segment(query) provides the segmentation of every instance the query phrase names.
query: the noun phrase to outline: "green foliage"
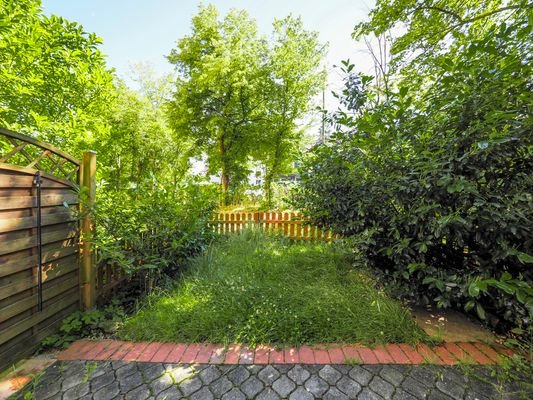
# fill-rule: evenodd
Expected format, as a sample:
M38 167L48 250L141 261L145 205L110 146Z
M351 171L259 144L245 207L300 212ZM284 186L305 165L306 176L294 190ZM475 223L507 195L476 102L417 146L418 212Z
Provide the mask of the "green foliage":
M127 316L119 302L113 301L108 305L100 309L96 309L85 311L78 311L70 315L63 320L59 333L49 336L41 342L41 346L45 348L66 348L75 340L86 337L97 337L103 335L108 335L114 333Z
M176 140L167 122L166 116L158 99L169 95L170 87L164 78L152 80L144 83L158 86L154 89L147 93L134 91L126 87L123 82L116 81L116 99L109 117L109 134L101 135L98 142L93 144L92 148L97 151L99 164L98 173L103 183L114 190L127 190L133 187L143 186L154 187L145 183L154 180L169 187L176 186L186 177L189 165L187 155L188 151L187 144Z
M261 161L265 166L266 171L264 187L266 207L271 208L276 197L272 182L280 173L291 172L291 167L302 144L303 129L297 125L301 123L300 119L309 111L311 100L324 86L325 80L325 71L320 71L320 65L325 52L325 45L320 45L317 32L305 32L301 18L294 18L290 16L282 20L276 20L273 25L274 29L273 45L269 55L264 92L265 112L261 125L262 132L261 139L261 145L255 149L254 158Z
M179 40L176 49L169 55L169 61L176 65L180 74L176 82L175 100L170 106L170 114L174 129L180 137L193 138L195 149L206 152L209 162L210 174L221 170L223 192L227 192L229 185L236 186L246 178L248 157L259 133L255 123L261 116L261 100L257 94L261 73L260 65L265 44L257 38L257 28L255 22L243 11L232 10L222 21L218 21L218 14L214 6L201 6L199 14L193 18L192 34Z
M193 154L199 155L206 153L210 174L220 174L224 203L232 200L232 196L246 180L251 159L264 163L268 170L267 184L269 193L271 180L290 164L301 141L302 131L297 129L296 121L308 111L311 98L321 88L325 77L318 67L325 50L318 43L317 34L305 31L300 19L289 17L274 23L274 34L271 42L259 36L255 21L244 11L232 10L220 21L215 6L200 6L199 12L192 20L192 34L180 39L167 59L177 67L178 75L174 100L169 105L170 118L175 131L180 138L192 143Z
M39 131L41 138L56 145L67 151L90 145L98 134L106 130L106 106L112 101L113 95L112 75L106 66L104 57L98 48L102 40L95 35L84 32L82 26L54 15L47 17L42 13L40 1L28 0L13 1L0 0L0 89L0 124L16 130Z
M99 48L101 41L95 34L86 33L80 25L56 16L47 17L41 12L40 1L0 1L0 118L0 124L22 131L38 131L41 138L76 156L89 149L97 151L98 203L96 209L98 235L94 239L98 246L100 261L118 264L128 272L150 269L160 271L179 265L182 259L201 250L208 239L207 216L212 207L210 186L205 186L194 189L189 182L189 143L178 140L171 130L162 104L170 99L171 77L155 78L148 67L136 66L133 79L139 83L140 91L133 91L112 75Z
M122 269L131 274L141 271L152 271L158 274L162 272L171 273L177 270L188 257L196 255L203 251L211 239L212 233L207 224L215 203L216 191L212 191L209 186L200 186L189 183L172 190L161 184L152 181L149 188L142 186L104 196L98 202L95 214L99 231L95 241L98 247L99 262L119 265ZM101 187L103 193L106 187Z
M367 343L396 342L416 342L424 336L415 325L408 311L376 287L362 268L351 268L352 258L350 252L339 244L302 242L293 243L283 238L272 237L256 231L246 231L223 239L212 245L204 255L191 260L189 269L172 290L150 297L140 312L128 319L120 333L121 338L128 340L151 340L189 342L207 341L216 343L283 344L362 342Z
M461 6L447 10L437 2L402 1L379 2L369 21L357 27L356 34L381 33L401 23L407 23L408 31L395 40L393 46L393 86L386 100L377 103L371 78L356 74L350 63L345 62L346 88L340 96L344 108L330 117L338 129L327 145L316 148L302 170L303 183L295 193L294 202L317 222L354 239L355 246L367 256L383 279L397 289L398 295L413 297L422 302L433 302L442 307L453 307L473 312L501 330L517 327L522 332L528 328L533 312L533 293L531 281L533 182L531 87L531 6L517 0L502 8L499 2L463 2Z

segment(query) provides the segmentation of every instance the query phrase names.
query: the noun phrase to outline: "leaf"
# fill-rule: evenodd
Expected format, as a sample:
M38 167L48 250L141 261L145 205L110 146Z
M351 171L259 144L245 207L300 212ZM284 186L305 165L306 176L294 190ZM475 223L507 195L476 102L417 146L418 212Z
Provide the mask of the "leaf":
M476 282L473 282L469 285L468 289L468 293L470 297L478 297L480 292L480 288L477 286Z
M486 318L485 311L481 304L477 303L476 306L476 312L479 318L483 320L487 319Z
M500 280L503 281L507 281L512 279L512 275L508 272L506 271L502 273Z
M526 253L520 252L518 252L517 256L520 261L525 264L533 264L533 256L530 255Z
M476 302L472 300L471 300L467 302L464 307L464 310L467 311L467 312L472 310L476 304Z

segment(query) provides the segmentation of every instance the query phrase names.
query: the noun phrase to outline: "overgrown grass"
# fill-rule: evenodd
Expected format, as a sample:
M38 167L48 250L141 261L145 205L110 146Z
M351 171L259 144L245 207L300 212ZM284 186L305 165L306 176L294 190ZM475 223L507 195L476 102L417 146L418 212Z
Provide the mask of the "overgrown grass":
M212 245L204 255L191 260L189 268L171 291L149 297L144 307L136 314L127 320L119 335L124 339L130 340L231 343L290 345L321 343L361 342L367 344L389 342L416 342L424 337L407 310L376 287L373 281L361 268L353 267L353 260L349 252L340 245L324 243L295 243L256 232L247 231L224 239Z

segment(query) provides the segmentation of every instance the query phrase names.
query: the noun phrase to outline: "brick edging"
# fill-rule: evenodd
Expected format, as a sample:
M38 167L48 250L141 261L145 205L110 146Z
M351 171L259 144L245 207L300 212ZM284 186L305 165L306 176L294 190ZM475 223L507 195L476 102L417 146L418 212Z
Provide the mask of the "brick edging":
M57 356L58 360L100 360L150 362L213 364L407 364L416 365L420 364L451 365L466 363L483 365L500 363L508 356L513 355L512 351L501 346L492 346L478 342L448 342L438 346L429 347L426 343L413 346L406 344L390 344L372 348L359 345L328 345L278 349L265 346L259 346L253 349L243 345L234 344L227 347L220 345L204 343L185 344L152 342L126 342L110 340L78 340Z

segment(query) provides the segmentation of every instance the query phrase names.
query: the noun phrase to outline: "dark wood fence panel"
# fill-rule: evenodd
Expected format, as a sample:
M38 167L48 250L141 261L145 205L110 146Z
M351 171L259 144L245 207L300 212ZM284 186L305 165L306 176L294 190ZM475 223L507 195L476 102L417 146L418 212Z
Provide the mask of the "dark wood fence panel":
M218 212L210 222L210 224L216 233L223 234L238 232L244 229L257 229L276 234L280 234L298 240L330 240L340 237L327 230L309 225L306 219L301 213L289 212L279 212L258 211L254 212Z
M43 173L40 194L41 215L40 222L40 241L38 235L39 223L36 178L37 170L0 163L0 370L35 351L42 339L57 329L63 318L80 307L78 244L79 232L77 220L78 200L75 184L66 180ZM39 244L41 244L41 288L39 292Z
M83 154L83 162L52 146L25 135L0 128L0 372L13 363L33 353L39 345L40 341L56 331L65 317L81 308L91 308L114 293L127 278L119 268L109 264L96 265L95 249L90 239L94 233L94 219L90 212L82 212L84 207L94 204L96 192L96 153L88 151ZM79 186L84 187L85 203L79 200Z
M65 317L81 308L92 308L97 303L113 294L127 278L119 268L108 264L96 265L95 250L90 239L94 233L94 220L90 212L82 212L84 206L94 204L96 183L96 153L88 151L84 153L82 162L52 146L25 135L0 128L0 372L13 363L31 354L38 348L40 341L56 331ZM85 187L86 201L80 205L79 186Z

